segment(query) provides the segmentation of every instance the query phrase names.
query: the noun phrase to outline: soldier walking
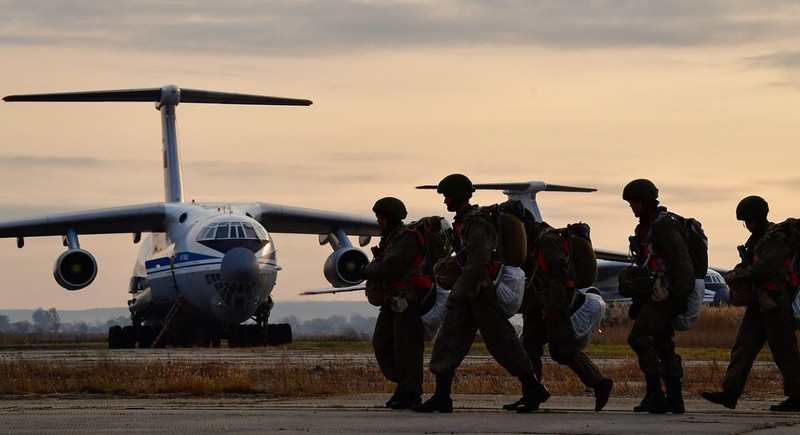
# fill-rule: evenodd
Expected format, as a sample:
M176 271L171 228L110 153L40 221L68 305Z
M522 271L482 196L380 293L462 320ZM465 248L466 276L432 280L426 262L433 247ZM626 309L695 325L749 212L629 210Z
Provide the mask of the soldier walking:
M375 355L383 375L389 380L397 384L394 393L384 405L389 409L408 409L421 403L423 374L424 330L420 312L419 295L415 288L415 276L424 255L422 247L414 234L405 230L403 219L408 215L404 203L397 198L387 197L378 200L373 207L381 232L381 242L373 249L374 259L362 269L362 274L368 283L367 295L371 303L380 305L372 340Z
M681 357L675 352L674 329L670 322L673 316L684 314L688 309L688 298L695 284L692 262L682 234L683 230L674 219L660 218L668 209L659 205L657 188L649 179L635 179L624 187L622 198L629 203L633 214L640 220L630 241L637 265L646 269L648 275L646 292L633 295L629 315L634 321L628 340L629 345L637 353L639 366L645 377L646 394L640 404L634 407L633 412L664 413L669 412L680 414L685 412L681 383L683 373ZM666 388L666 398L661 383L662 377Z
M736 209L736 219L744 222L751 235L739 249L742 261L724 277L731 289L730 299L732 304L747 307L742 318L722 385L722 391L701 393L705 399L734 410L743 391L754 361L764 344L768 343L775 363L782 375L784 394L789 398L769 408L772 412L800 412L800 355L794 329L792 302L797 295L798 287L797 274L789 268L794 254L788 243L787 235L767 219L769 209L766 201L758 196L748 196L740 201Z
M562 236L545 222L537 222L525 229L533 233L528 235L529 240L535 240L531 256L526 263L534 269L529 274L529 281L520 311L523 315L523 346L533 364L536 377L542 379L542 358L544 351L544 345L549 343L549 351L553 360L570 368L586 386L593 389L595 394L595 411L601 411L607 402L613 385L613 380L604 377L595 364L581 351L570 322L570 314L583 304L586 297L575 289L575 271L570 267ZM510 411L518 406L518 402L503 407Z
M526 413L538 410L540 404L548 399L550 394L535 376L532 364L525 352L507 316L502 313L492 284L501 264L492 261L491 254L498 231L491 221L477 213L478 206L469 203L474 191L472 182L463 174L453 174L444 178L438 185L437 192L443 195L447 210L455 213L454 228L464 248L458 254L461 271L452 288L448 297L446 314L433 347L429 370L435 375L436 387L434 394L424 403L411 409L417 412L429 413L433 412L450 413L453 409L451 390L455 371L467 355L474 340L476 332L479 331L490 353L510 374L519 378L522 385L522 397L514 409L518 412Z

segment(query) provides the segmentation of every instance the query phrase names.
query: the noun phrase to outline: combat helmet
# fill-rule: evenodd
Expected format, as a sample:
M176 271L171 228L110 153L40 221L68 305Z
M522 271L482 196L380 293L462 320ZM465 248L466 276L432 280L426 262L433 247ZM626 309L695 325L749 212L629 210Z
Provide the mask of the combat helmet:
M437 187L437 192L444 195L459 198L471 198L472 194L475 190L470 179L462 174L450 174L440 181Z
M402 201L394 197L385 197L376 201L372 209L375 214L384 216L390 219L399 221L406 218L407 214L407 209Z
M658 199L658 190L653 182L647 179L635 179L627 184L623 189L622 198L627 201L635 199L649 200L652 201Z
M746 197L739 202L736 209L736 218L741 221L765 219L769 211L768 204L762 197L754 195Z

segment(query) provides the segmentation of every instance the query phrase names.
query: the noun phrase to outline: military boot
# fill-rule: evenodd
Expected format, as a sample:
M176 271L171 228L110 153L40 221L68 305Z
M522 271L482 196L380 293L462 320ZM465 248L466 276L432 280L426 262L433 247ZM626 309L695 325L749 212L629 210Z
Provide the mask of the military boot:
M647 392L641 403L633 408L633 412L645 412L658 414L662 414L667 412L666 398L661 387L661 381L658 375L645 374Z
M800 412L800 395L796 395L788 398L782 402L778 404L770 406L770 411L779 412Z
M450 397L452 385L452 377L448 376L442 376L438 375L436 378L436 389L432 397L425 402L411 407L412 411L423 413L431 413L435 412L446 413L452 413L453 409L452 399Z
M610 393L613 387L613 381L607 378L603 378L603 380L594 388L595 400L595 406L594 411L597 412L601 411L607 403L610 396Z
M532 371L519 377L522 384L522 389L523 395L515 409L519 413L528 413L538 411L541 403L543 403L549 399L550 395L549 391L541 384Z
M416 406L421 404L421 398L419 394L416 394L405 391L402 391L394 401L390 404L389 408L394 410L411 409Z
M670 377L665 379L666 393L666 411L675 414L681 414L685 413L684 401L682 395L681 379L677 377Z
M739 395L727 391L713 392L703 391L701 394L702 397L709 401L713 403L722 405L729 409L735 409L737 405L738 401Z
M386 408L390 408L393 402L397 401L401 393L400 389L396 389L390 398L385 402L385 406Z

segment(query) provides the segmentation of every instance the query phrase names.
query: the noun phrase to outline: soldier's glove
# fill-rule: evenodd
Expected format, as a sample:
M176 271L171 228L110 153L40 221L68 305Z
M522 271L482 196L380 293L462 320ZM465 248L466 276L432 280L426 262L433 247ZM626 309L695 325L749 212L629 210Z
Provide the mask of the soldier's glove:
M678 316L676 315L681 315L685 314L688 310L688 298L682 297L674 297L672 303L672 314Z
M405 297L401 295L396 296L391 296L391 309L398 313L402 313L406 311L408 307L408 303Z

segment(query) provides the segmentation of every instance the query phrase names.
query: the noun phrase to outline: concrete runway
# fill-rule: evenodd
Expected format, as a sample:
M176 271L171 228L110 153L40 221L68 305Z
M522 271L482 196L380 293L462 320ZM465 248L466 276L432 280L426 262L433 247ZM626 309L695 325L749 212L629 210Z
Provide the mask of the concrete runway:
M501 404L515 400L516 396L454 395L456 409L453 414L420 414L409 411L393 411L380 407L386 396L374 394L322 398L269 400L251 396L195 399L72 397L21 397L0 400L0 434L137 433L247 434L254 433L488 433L516 433L539 434L567 433L594 434L715 434L720 433L747 434L796 434L800 432L800 413L780 414L767 411L771 402L740 402L738 409L734 411L711 405L701 400L689 400L686 407L692 411L682 415L641 415L629 411L639 400L612 397L605 411L599 413L591 412L594 400L590 397L553 396L536 414L518 414L501 410Z

